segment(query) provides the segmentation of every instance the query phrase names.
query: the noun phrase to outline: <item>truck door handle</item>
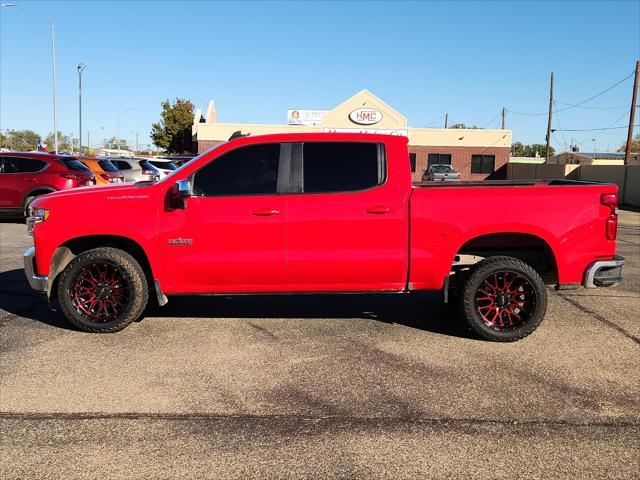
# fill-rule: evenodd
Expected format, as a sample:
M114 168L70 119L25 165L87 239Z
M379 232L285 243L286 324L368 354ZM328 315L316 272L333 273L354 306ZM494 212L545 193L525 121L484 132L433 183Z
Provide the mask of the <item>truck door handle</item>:
M258 216L269 216L276 215L280 213L279 210L271 208L259 208L252 211L252 214Z
M382 205L377 205L367 208L367 212L369 213L376 214L383 214L388 213L391 211L389 207Z

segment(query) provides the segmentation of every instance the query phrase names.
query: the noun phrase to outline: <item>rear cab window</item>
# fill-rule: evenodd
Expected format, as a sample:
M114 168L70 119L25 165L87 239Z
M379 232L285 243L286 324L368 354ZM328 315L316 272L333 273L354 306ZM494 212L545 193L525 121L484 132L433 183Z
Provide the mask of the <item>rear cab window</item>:
M386 165L384 149L384 145L375 143L339 142L305 142L302 149L303 183L303 193L313 193L352 192L366 190L383 184L386 180Z

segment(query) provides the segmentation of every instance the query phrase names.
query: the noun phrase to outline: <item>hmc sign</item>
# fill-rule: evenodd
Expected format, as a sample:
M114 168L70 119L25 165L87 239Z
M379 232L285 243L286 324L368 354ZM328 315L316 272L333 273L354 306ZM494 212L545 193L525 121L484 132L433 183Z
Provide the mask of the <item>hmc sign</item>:
M383 114L379 111L375 109L369 108L360 108L352 111L349 115L349 119L353 122L357 124L364 125L372 125L377 123L382 120Z

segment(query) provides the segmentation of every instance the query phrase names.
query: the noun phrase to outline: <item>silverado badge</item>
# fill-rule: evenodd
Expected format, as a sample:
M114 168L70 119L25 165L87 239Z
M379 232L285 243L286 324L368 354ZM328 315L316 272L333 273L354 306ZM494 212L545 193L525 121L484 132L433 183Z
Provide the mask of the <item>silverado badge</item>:
M184 239L180 237L179 238L171 239L168 240L168 245L171 246L188 246L192 245L193 241L193 239Z

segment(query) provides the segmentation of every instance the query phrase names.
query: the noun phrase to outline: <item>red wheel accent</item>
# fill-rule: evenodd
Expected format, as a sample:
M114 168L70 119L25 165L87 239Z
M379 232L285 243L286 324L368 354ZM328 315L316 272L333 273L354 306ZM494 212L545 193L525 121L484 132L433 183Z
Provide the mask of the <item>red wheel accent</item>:
M72 281L69 293L73 307L78 315L91 322L100 323L108 322L117 319L126 309L130 302L130 284L123 272L116 265L105 262L96 262L87 265L76 274Z
M501 331L513 330L527 323L535 313L537 305L537 295L533 284L525 277L515 272L504 271L491 274L483 280L476 292L474 300L477 314L488 327Z

